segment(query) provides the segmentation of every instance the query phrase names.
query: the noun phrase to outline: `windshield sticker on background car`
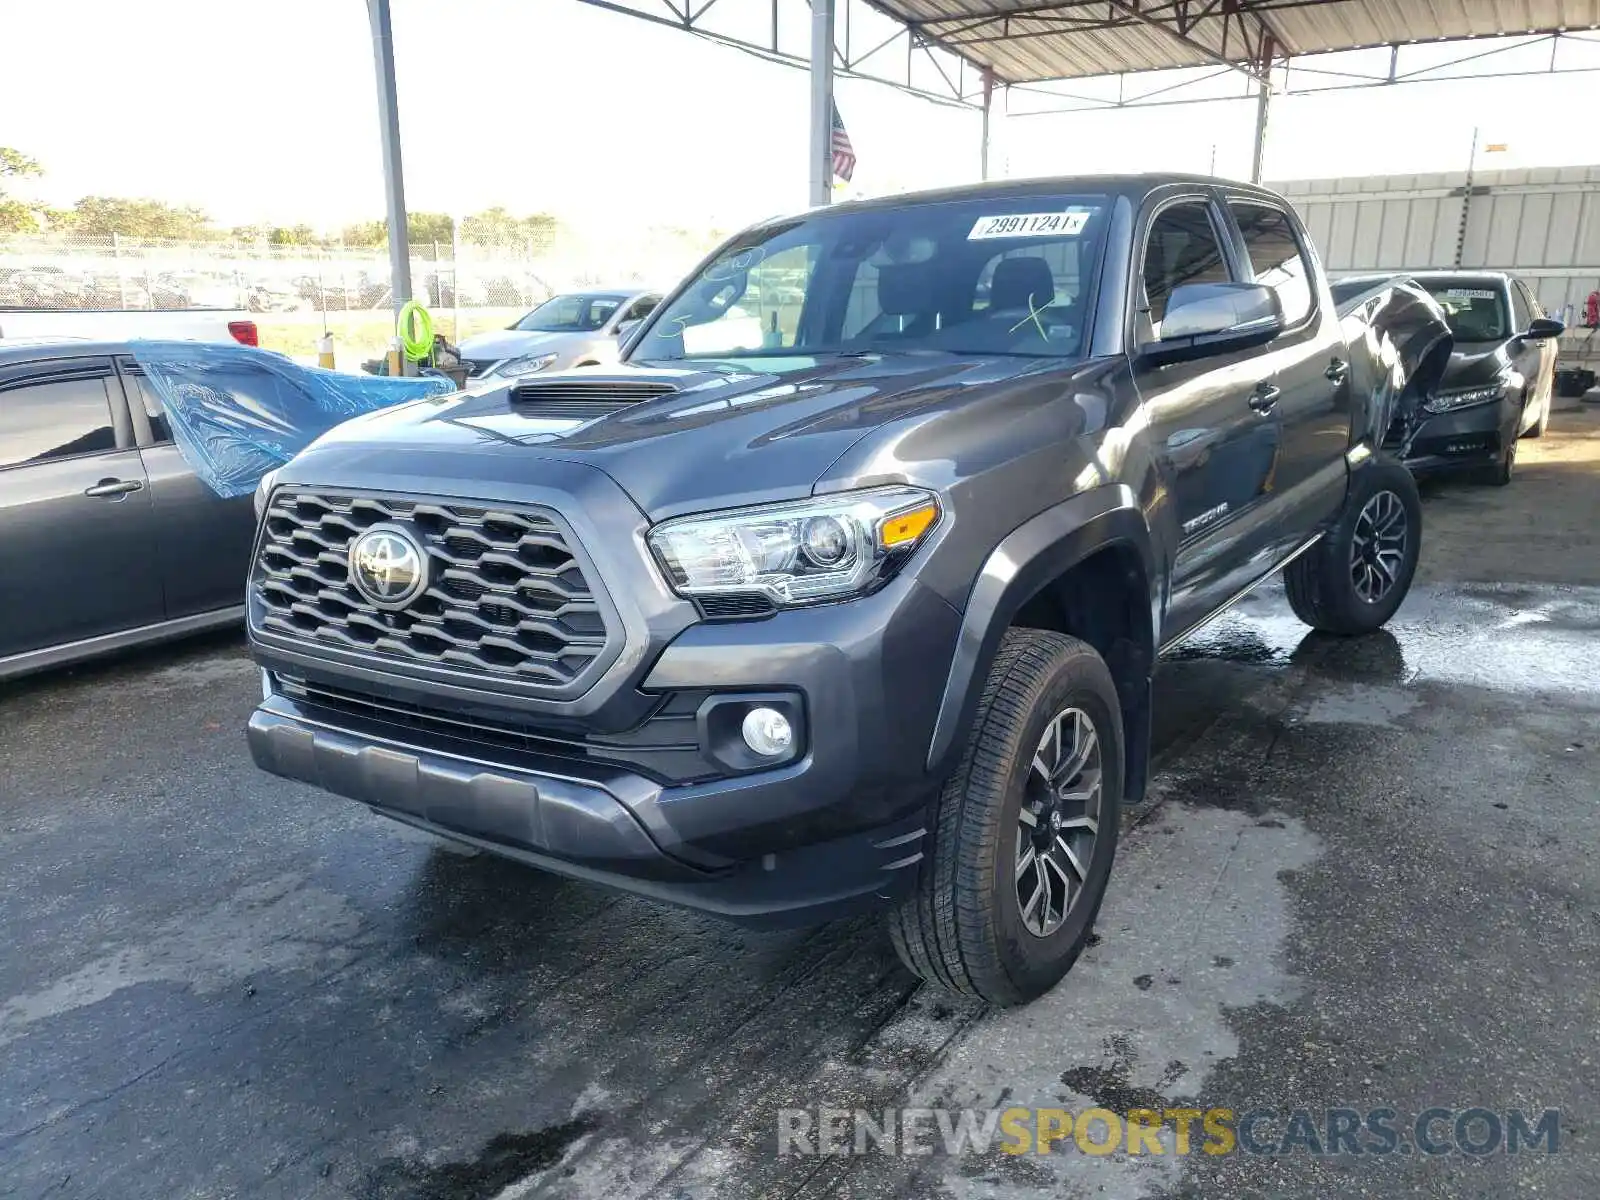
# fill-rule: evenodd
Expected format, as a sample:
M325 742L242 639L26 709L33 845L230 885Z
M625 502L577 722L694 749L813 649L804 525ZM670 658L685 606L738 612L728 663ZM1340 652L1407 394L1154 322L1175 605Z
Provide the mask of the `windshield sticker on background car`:
M1445 291L1444 295L1449 298L1464 299L1495 299L1497 294L1493 289L1452 288Z
M1081 233L1092 214L1092 210L1079 209L1053 213L1009 214L979 217L969 233L968 240L982 240L998 238L1040 236L1075 236Z

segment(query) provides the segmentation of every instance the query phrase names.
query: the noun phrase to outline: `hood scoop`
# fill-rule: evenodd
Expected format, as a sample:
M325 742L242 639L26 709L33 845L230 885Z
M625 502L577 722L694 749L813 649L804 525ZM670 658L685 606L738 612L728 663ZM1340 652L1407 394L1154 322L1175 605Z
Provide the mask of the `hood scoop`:
M626 380L613 378L567 379L532 380L518 383L511 390L508 403L514 412L523 417L586 421L606 416L646 401L673 394L678 390L672 383L658 380Z

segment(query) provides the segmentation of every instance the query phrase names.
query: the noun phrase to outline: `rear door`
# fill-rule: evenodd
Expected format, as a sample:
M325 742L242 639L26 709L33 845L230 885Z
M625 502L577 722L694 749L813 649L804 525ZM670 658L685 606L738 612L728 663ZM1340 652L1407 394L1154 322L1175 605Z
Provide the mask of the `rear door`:
M1177 545L1164 641L1178 635L1224 604L1245 583L1237 578L1241 560L1250 561L1261 534L1260 517L1277 461L1278 426L1272 414L1252 405L1253 394L1267 380L1262 371L1263 348L1230 351L1187 362L1154 365L1133 355L1134 380L1150 422L1152 444L1163 461ZM1239 281L1236 254L1223 217L1210 192L1162 197L1144 219L1134 291L1139 297L1132 321L1132 343L1135 347L1157 339L1169 296L1179 285Z
M150 490L109 357L71 357L0 366L0 633L0 658L154 624L163 618L161 583L155 560Z
M255 531L251 496L222 499L198 479L173 442L169 422L156 390L133 358L122 356L117 361L153 505L155 559L164 591L167 617L178 618L243 604L249 556Z
M1255 196L1231 194L1226 207L1239 235L1249 281L1274 288L1283 309L1285 330L1259 353L1262 377L1276 397L1273 410L1282 435L1277 462L1267 487L1270 504L1279 512L1286 529L1309 530L1332 515L1340 506L1346 485L1345 451L1349 448L1352 426L1347 349L1331 300L1317 284L1321 276L1294 218L1284 207Z

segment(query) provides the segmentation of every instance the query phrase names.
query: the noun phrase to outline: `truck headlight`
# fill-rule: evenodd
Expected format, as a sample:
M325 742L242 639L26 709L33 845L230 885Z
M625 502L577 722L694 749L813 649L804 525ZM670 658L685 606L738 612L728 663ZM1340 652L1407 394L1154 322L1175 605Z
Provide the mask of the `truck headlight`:
M781 606L828 602L868 592L889 576L922 543L941 518L937 496L921 489L895 486L842 493L802 501L773 504L665 521L650 532L648 542L674 590L684 597L760 592Z
M534 373L550 366L558 358L558 353L548 353L543 355L525 356L504 360L493 369L493 374L508 377Z
M1424 411L1436 414L1500 400L1506 391L1504 383L1498 383L1491 386L1473 388L1439 393L1427 399L1423 405Z

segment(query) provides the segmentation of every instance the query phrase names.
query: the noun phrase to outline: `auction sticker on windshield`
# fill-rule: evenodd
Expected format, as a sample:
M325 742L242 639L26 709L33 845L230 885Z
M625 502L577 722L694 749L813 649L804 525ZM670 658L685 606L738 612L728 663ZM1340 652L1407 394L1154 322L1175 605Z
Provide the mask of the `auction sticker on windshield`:
M1000 238L1038 236L1075 236L1081 233L1092 214L1092 210L1075 209L1063 212L1001 215L980 217L973 226L967 240L982 240Z
M1456 288L1450 288L1443 293L1447 298L1458 299L1493 299L1498 295L1493 289Z

